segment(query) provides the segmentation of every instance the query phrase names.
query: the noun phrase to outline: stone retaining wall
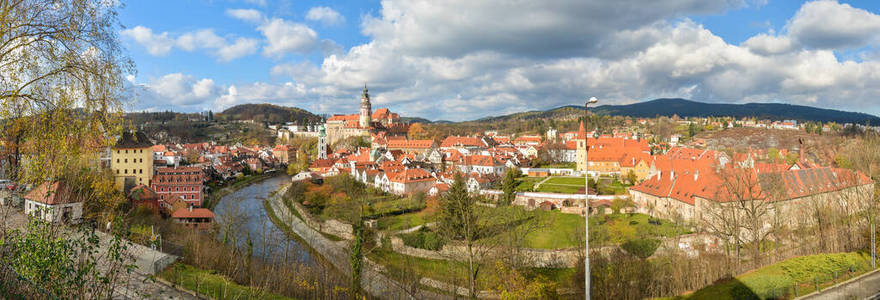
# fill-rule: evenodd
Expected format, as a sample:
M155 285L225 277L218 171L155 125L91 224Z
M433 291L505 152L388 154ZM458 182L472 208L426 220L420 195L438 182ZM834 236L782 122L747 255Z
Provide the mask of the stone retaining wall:
M580 251L576 249L565 249L557 250L525 248L510 252L506 252L507 248L499 248L493 252L497 252L488 255L499 257L503 255L510 255L513 253L520 256L525 266L531 267L550 268L568 268L575 267L578 263ZM467 250L465 246L457 245L445 245L440 250L435 251L410 247L404 244L401 238L397 237L391 237L391 243L393 251L402 254L410 256L429 259L442 260L450 259L460 261L467 261Z
M302 220L310 227L324 233L340 237L349 240L354 240L352 225L333 219L322 222L314 218L300 203L292 202L293 206L301 217Z

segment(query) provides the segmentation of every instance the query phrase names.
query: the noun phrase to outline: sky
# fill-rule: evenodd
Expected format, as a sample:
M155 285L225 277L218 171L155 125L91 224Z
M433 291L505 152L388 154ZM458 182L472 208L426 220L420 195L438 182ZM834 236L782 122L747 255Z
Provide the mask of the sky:
M178 0L170 1L128 1L119 9L120 39L138 70L127 78L134 92L127 111L219 111L243 103L268 103L298 107L320 114L356 114L364 84L369 87L373 108L387 107L403 116L458 121L530 110L541 110L582 103L594 95L603 104L627 104L664 97L677 97L712 103L778 102L862 112L880 115L880 1L683 0L568 0L479 0L388 0L380 1L235 0Z

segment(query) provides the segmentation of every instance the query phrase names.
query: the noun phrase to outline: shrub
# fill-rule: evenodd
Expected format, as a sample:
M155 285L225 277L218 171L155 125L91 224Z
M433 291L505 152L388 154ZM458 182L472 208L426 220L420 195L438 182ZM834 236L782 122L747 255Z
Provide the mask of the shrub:
M631 239L620 245L622 249L631 254L640 258L645 259L653 255L656 250L660 245L661 241L657 239Z
M441 249L445 245L445 241L438 234L423 227L419 230L414 232L401 235L401 239L403 240L404 244L410 247L429 250L436 251Z

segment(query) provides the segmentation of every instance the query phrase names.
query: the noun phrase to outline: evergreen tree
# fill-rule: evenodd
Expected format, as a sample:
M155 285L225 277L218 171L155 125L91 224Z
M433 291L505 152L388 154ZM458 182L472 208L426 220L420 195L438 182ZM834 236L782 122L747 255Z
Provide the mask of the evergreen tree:
M502 183L502 188L504 195L502 201L502 205L509 205L514 199L517 185L516 178L519 177L520 173L519 169L513 168L508 170Z

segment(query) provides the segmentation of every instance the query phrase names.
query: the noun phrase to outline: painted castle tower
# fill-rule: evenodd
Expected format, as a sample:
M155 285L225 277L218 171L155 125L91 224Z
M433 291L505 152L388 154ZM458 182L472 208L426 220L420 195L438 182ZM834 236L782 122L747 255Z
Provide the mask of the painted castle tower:
M368 92L366 85L363 90L360 107L359 127L363 128L370 128L372 120L371 119L371 113L372 115L370 100Z

